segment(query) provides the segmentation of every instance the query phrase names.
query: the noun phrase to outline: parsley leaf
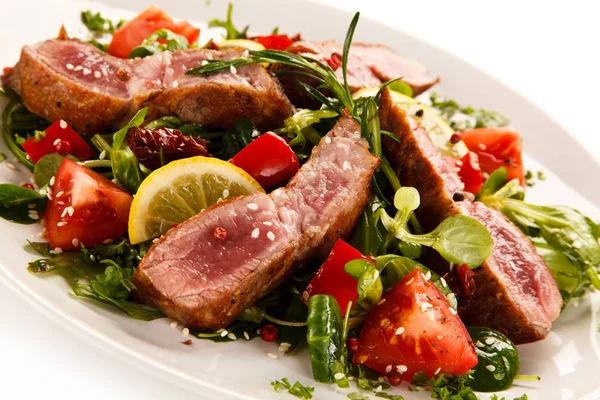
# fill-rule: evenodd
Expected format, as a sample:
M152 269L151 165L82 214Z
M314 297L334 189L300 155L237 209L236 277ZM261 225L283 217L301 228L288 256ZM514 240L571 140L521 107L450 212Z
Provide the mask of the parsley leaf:
M447 373L435 376L430 379L422 372L418 372L413 375L412 380L414 387L428 387L432 389L431 397L435 399L446 400L477 400L478 398L469 386L469 382L471 381L471 372L468 372L462 375L456 376L452 376Z
M460 105L455 101L441 98L439 94L435 93L430 96L431 107L439 111L440 115L445 119L454 130L461 130L477 128L492 127L502 127L507 126L510 122L507 117L498 112L481 109L475 109L472 107L464 107Z
M94 14L90 10L86 10L81 12L81 16L80 17L82 22L90 32L97 36L100 36L106 34L112 34L117 29L121 27L125 22L125 20L121 20L115 24L110 20L105 18L98 12Z

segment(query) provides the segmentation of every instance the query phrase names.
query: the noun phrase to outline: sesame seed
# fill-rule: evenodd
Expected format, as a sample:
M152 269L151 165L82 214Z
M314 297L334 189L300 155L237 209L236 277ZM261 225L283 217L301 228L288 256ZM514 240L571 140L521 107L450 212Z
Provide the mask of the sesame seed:
M427 280L430 280L432 275L431 271L428 271L425 276L426 281Z
M407 366L403 365L398 365L396 368L397 371L401 374L407 371L408 370Z
M55 246L54 251L56 254L60 254L64 252L63 251L62 248L58 247L56 247Z
M385 303L386 301L386 299L384 298L382 299L381 299L375 304L377 305L381 305Z
M223 330L220 334L221 337L223 337L227 336L229 332L227 330Z
M103 241L103 244L112 244L113 242L113 240L111 239L107 239Z
M172 86L173 88L177 88L179 84L178 81L173 81Z
M288 347L288 348L292 346L292 344L287 342L282 342L281 341L280 346L287 347Z
M83 68L83 75L87 75L91 74L91 70L87 68Z
M56 145L60 144L61 140L62 139L58 138L54 140L53 145L54 146L58 146Z
M259 132L257 130L253 130L252 134L250 135L254 138L255 138L259 136Z
M385 373L390 373L392 369L392 365L391 364L389 365L385 368Z
M36 206L36 204L34 203L30 204L28 204L28 208L30 209L34 209Z
M430 321L434 321L435 317L434 312L432 310L428 310L430 311L427 311L427 316Z
M442 277L441 276L440 280L442 284L442 285L445 289L447 287L447 283L445 279Z
M263 222L263 225L267 226L271 226L273 225L272 222L268 221L264 221L266 222Z
M176 328L178 324L176 321L172 321L170 324L171 329L172 328Z
M400 327L396 329L395 334L397 335L401 335L405 330L405 328L404 327Z
M246 340L250 340L250 338L249 334L245 331L244 330L243 335Z
M62 227L68 224L67 223L66 221L61 221L57 223L58 228L59 227Z
M414 279L414 277L412 278L408 281L406 283L407 286L413 283Z
M331 142L331 138L328 136L325 137L325 142L328 144L332 143Z
M40 218L39 214L30 212L28 215L29 218L33 220L38 220Z
M55 182L55 176L53 176L50 178L49 185L52 186L53 186Z
M455 309L451 307L449 309L451 314L456 315L457 315L457 313Z
M72 206L68 206L66 209L69 215L69 216L73 216L74 212L74 208Z
M260 233L260 232L259 228L255 228L251 233L251 237L254 238L258 238Z
M261 330L259 327L256 331L257 336L258 335L261 335Z
M485 339L485 343L488 345L490 345L494 344L495 340L493 338L489 337Z
M185 327L182 330L182 335L185 337L189 336L189 328Z
M496 370L495 366L491 365L487 365L485 368L491 372L494 372Z
M441 340L442 338L443 340L444 336L440 334L438 336L437 334L437 339Z
M64 191L60 191L56 194L56 198L60 198L64 193ZM51 193L50 189L48 193L50 194Z
M79 240L77 238L73 238L75 239L72 239L72 243L74 247L79 247Z
M101 160L105 159L107 152L106 154L106 150L104 150L100 153L99 158Z
M381 385L377 386L377 387L373 389L375 393L379 392L384 388Z
M447 296L448 300L451 301L457 300L456 299L456 297L454 293L449 293Z
M209 64L208 60L204 60L201 62L201 66L205 66Z
M69 70L73 70L74 68L74 66L72 64L68 63L67 65L66 63L66 68Z
M16 168L13 164L9 163L6 163L6 165L9 169L14 170L16 170Z
M225 189L224 189L222 193L223 198L227 198L228 197L230 193L229 190Z
M231 340L237 340L237 339L236 335L232 332L228 333L227 337Z
M249 57L249 50L247 49L246 48L242 54L243 57Z
M434 374L434 375L438 375L441 370L441 367L439 367Z
M475 342L475 346L479 348L485 347L484 346L484 345L481 341L477 340L479 341Z
M275 237L275 234L274 236L273 232L270 231L266 233L268 234L266 235L268 239L271 239L269 240L274 241Z
M96 262L96 260L95 255L91 254L90 256L90 260L94 262Z
M485 144L481 143L480 142L478 146L480 150L485 151L487 147Z
M334 375L334 379L339 380L340 380L344 378L345 378L345 374L340 372L339 372L335 374Z
M349 170L351 169L351 165L348 161L344 161L342 168L344 170Z
M61 214L61 218L63 218L67 215L68 211L66 207L65 210L64 208Z
M512 269L516 269L517 268L515 264L511 259L509 262L508 260L508 264Z
M278 359L279 357L275 354L268 352L267 355L269 358L274 359Z
M79 71L83 69L83 66L79 65L77 65L76 67L75 65L74 71Z
M230 67L230 72L235 75L236 73L237 75L237 70L232 64Z
M248 203L247 206L248 209L252 210L256 210L258 209L258 205L254 203Z
M94 71L94 77L97 79L101 78L102 75L100 71Z
M428 309L433 307L433 305L429 303L425 302L424 301L421 305L421 311L424 312L428 310Z

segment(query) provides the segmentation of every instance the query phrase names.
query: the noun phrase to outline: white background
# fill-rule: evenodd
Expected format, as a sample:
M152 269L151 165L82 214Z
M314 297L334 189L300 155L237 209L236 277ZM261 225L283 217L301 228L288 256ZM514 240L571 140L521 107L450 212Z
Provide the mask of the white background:
M350 10L361 10L365 16L373 17L444 48L492 74L532 100L575 135L600 160L600 131L598 122L600 83L598 76L600 69L599 47L600 29L598 5L595 1L543 2L507 1L440 1L322 0ZM193 395L119 363L109 354L79 338L45 316L36 308L0 283L0 398L5 399L72 399L76 398L95 399L188 399ZM3 8L2 17L10 17L10 9ZM600 177L590 177L590 184L598 184Z

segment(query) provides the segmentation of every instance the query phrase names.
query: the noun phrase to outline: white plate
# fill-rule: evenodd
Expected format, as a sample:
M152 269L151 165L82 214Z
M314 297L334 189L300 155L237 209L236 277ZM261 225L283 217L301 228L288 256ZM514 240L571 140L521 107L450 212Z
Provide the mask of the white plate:
M19 226L0 220L0 272L10 286L76 331L119 357L168 381L197 391L202 398L253 399L278 399L282 396L273 392L268 382L285 377L316 387L315 398L343 399L350 390L335 390L334 386L313 384L307 352L274 360L266 356L267 352L278 353L276 346L259 340L220 344L197 340L191 347L183 346L181 331L171 329L167 319L147 323L136 321L99 305L73 299L68 285L59 277L41 279L29 274L24 266L36 256L21 250L26 239L36 240L39 226ZM527 156L525 165L532 170L544 169L550 177L529 193L529 201L541 203L563 203L576 207L596 219L600 219L600 210L592 204L600 204L600 187L589 184L588 177L600 175L600 167L587 152L572 139L566 131L528 102L481 71L442 51L396 30L362 19L355 38L367 42L384 43L427 64L433 73L442 77L443 84L435 89L463 102L504 112L525 137L526 150L536 161ZM596 305L591 312L588 302L583 303L561 317L546 340L520 347L523 374L533 374L542 376L542 384L515 387L503 394L508 398L527 393L530 399L600 399L594 374L600 366L597 338ZM57 1L49 2L37 1L34 10L30 2L15 2L7 13L11 17L0 24L0 37L18 39L3 42L0 65L11 65L17 60L21 46L51 37L56 34L58 22L64 22L70 32L77 31L80 10L90 8L100 10L113 17L130 17L148 5L145 1L128 1L129 11L115 9L122 1L106 0L100 3ZM334 38L342 41L352 15L317 4L297 1L255 0L238 2L235 7L235 19L241 24L249 24L256 32L270 32L275 20L282 32L303 32L307 38L323 40ZM226 2L213 0L208 7L203 1L182 1L175 4L166 0L154 2L175 16L207 20L225 15ZM5 163L0 164L0 182L20 183L28 179L27 174L10 170ZM401 393L407 399L429 398L424 394L410 393L403 388ZM37 29L20 29L36 25Z

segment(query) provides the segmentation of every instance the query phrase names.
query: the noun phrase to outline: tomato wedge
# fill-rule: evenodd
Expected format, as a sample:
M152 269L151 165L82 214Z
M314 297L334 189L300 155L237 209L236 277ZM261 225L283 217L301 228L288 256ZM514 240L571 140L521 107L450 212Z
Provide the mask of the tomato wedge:
M460 136L470 151L474 152L478 155L480 167L483 172L490 174L500 167L506 167L508 171L508 176L509 180L518 179L523 186L525 181L522 159L522 143L521 138L518 132L511 128L479 128L460 132Z
M108 240L116 239L127 232L129 211L133 197L106 178L88 168L81 166L69 159L64 159L55 176L55 181L51 189L53 194L47 205L45 217L46 221L47 238L52 248L60 248L64 250L78 249L80 244L90 247Z
M56 152L60 142L67 143L70 150L68 153L80 159L84 160L93 157L95 153L89 145L63 120L59 120L50 125L45 131L45 136L39 140L34 137L27 140L22 146L32 161L36 164L39 159L48 154Z
M261 184L265 189L273 187L289 180L299 170L299 162L295 153L284 139L272 132L266 132L245 147L230 160L231 163L241 168L249 174Z
M353 362L358 365L363 364L387 376L400 376L407 381L411 381L413 374L422 371L429 377L446 372L455 375L463 374L476 365L478 360L467 330L443 294L416 268L393 286L390 292L383 296L384 302L372 310L368 315L359 337L359 348L353 357Z
M477 195L481 189L483 182L483 178L477 154L471 151L464 156L460 161L458 174L461 180L465 185L465 191L469 192L475 195Z
M160 29L167 29L175 33L186 37L190 45L196 42L200 33L200 29L194 27L186 21L173 22L173 19L160 8L153 5L144 11L132 20L126 23L114 33L112 40L107 49L108 53L116 57L127 58L133 49L138 46L153 33Z
M272 35L264 36L260 36L253 39L255 41L263 45L266 49L285 50L294 43L287 35L276 35Z
M353 301L355 303L358 297L357 284L357 280L344 271L344 267L347 262L357 259L363 259L367 260L368 258L362 255L359 251L342 240L338 239L335 244L326 260L317 273L310 282L306 289L306 293L302 298L306 303L312 295L324 294L333 296L337 301L343 316L345 314L349 301Z

